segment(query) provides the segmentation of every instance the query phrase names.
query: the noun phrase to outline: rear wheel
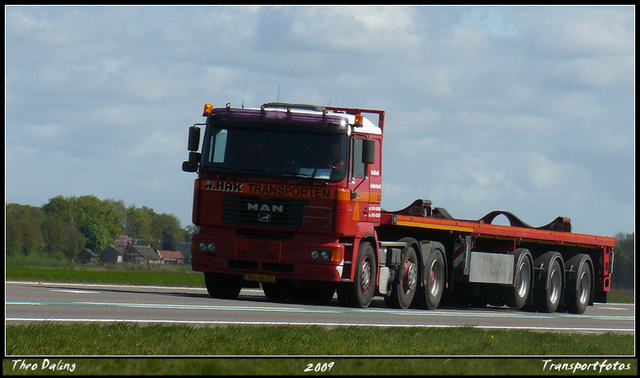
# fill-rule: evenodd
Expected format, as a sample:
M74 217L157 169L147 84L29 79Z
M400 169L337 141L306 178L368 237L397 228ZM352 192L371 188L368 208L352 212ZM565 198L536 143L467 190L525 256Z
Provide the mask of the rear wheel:
M553 313L559 307L562 295L563 285L563 273L559 258L555 258L547 271L546 282L546 289L539 289L534 291L536 295L536 309L541 312Z
M221 274L205 273L205 283L207 290L211 297L222 299L235 299L239 294L242 288L243 283L242 281L242 277L238 276Z
M425 287L424 297L426 301L427 308L434 311L439 305L444 290L445 282L445 265L444 258L441 252L437 250L433 250L429 255L426 266L427 271L426 272L427 285Z
M522 308L526 305L531 290L533 279L532 262L529 254L521 251L520 251L515 255L516 263L514 277L514 286L511 286L503 288L503 297L507 306L511 307Z
M591 271L589 265L586 261L588 256L583 255L581 256L576 256L577 270L574 277L576 286L575 290L565 290L565 302L567 307L567 311L571 313L580 314L584 313L590 301L592 282ZM569 266L574 262L573 259L567 262L567 266Z
M366 308L370 304L375 292L377 267L373 246L368 242L362 242L360 245L354 278L353 282L343 283L338 286L338 299L341 305L345 306Z
M418 283L419 274L417 254L413 247L408 247L403 257L400 274L393 286L393 288L390 296L385 298L385 302L389 307L406 309L410 306L414 298Z

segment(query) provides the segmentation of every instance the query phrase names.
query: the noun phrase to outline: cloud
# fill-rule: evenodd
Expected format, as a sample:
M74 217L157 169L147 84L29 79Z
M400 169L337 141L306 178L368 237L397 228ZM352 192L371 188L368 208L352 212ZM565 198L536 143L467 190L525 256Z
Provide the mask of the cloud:
M53 196L92 194L175 214L186 224L190 223L194 175L179 170L186 157L187 126L200 121L204 103L253 106L278 99L282 101L386 109L383 207L402 208L415 198L429 198L456 216L476 218L498 208L513 211L531 224L546 224L557 212L571 217L588 232L610 234L634 227L634 109L635 25L633 7L600 7L291 6L125 6L85 7L9 6L6 10L6 201L40 206Z

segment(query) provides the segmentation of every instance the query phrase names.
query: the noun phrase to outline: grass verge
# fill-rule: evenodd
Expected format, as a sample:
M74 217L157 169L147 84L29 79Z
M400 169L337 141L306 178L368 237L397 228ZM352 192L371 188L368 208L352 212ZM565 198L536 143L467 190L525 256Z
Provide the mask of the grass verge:
M467 327L429 329L360 327L356 328L331 328L315 326L267 326L261 327L247 326L200 327L165 325L142 325L123 323L102 325L84 324L44 324L6 325L6 355L111 356L177 356L188 355L211 356L303 356L307 355L324 356L392 356L396 355L439 356L469 356L612 355L632 355L634 350L634 336L613 333L597 334L576 334L515 331L485 330Z

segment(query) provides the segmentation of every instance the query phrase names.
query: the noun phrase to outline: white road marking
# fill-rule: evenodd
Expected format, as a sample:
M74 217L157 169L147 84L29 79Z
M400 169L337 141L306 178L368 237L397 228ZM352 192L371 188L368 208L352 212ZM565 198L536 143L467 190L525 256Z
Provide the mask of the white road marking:
M84 294L97 294L101 293L99 291L81 290L61 289L50 289L50 291L61 292L75 293Z

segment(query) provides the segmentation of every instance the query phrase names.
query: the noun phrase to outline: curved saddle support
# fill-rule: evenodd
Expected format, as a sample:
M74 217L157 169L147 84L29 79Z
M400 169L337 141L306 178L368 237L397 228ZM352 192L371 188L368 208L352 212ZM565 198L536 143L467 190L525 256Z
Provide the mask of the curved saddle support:
M392 214L401 215L424 216L431 216L431 204L432 204L431 200L423 199L416 199L412 204L400 210L395 211L391 211L383 210L384 212Z
M455 219L448 213L446 209L438 207L431 207L433 201L426 199L417 199L410 205L400 210L395 211L391 211L383 210L383 212L391 214L416 216L429 217L449 219Z
M512 213L507 211L492 211L480 219L479 221L483 223L491 224L495 217L499 215L504 215L508 219L511 226L544 230L558 231L571 232L572 228L571 223L571 219L567 217L563 217L559 216L549 223L543 226L538 227L534 227L529 225L520 219Z

